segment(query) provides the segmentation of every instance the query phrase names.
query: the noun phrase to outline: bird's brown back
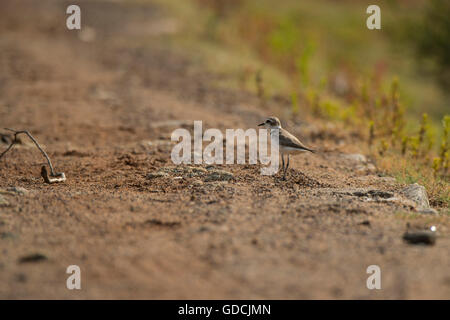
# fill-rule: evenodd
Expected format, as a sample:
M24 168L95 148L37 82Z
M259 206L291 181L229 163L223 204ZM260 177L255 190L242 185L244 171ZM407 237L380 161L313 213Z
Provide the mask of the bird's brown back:
M279 142L280 146L282 146L300 149L312 152L314 152L315 151L307 147L297 138L284 129L282 128L280 129L279 138Z

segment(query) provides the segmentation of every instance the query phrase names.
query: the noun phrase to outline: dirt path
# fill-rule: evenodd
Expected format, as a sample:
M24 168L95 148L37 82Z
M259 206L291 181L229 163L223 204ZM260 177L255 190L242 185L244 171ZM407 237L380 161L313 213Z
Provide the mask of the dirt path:
M368 164L343 153L357 151L352 138L343 134L338 139L312 123L287 123L287 127L321 150L317 155L302 155L292 159L288 181L259 175L259 166L174 167L170 159L170 133L179 126L190 128L193 120L203 120L204 126L222 129L255 127L271 111L258 108L257 99L248 93L217 88L213 84L216 77L191 62L167 42L164 34L172 32L173 19L168 17L155 5L123 5L115 2L97 1L81 2L84 24L96 32L78 33L65 30L65 3L60 1L20 2L3 0L0 5L0 126L30 130L45 147L58 170L66 172L67 182L59 185L44 185L40 176L41 155L25 140L0 161L0 188L21 187L27 190L26 195L13 192L0 195L8 204L0 205L0 298L270 298L274 299L335 298L450 298L450 255L449 220L447 216L408 217L409 209L405 202L384 200L397 196L401 187L388 178L378 177ZM437 225L440 235L435 246L411 246L402 241L407 222L418 229ZM83 290L66 290L66 267L73 264L81 266ZM382 290L368 290L366 268L374 263L382 269ZM208 181L216 169L226 170L234 176L228 181ZM1 151L8 145L0 143Z

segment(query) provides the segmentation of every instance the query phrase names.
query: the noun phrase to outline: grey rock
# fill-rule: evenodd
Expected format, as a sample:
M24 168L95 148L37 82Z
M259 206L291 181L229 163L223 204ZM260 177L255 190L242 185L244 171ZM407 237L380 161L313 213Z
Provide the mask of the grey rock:
M417 210L417 203L409 199L406 199L402 197L396 197L390 201L398 204L406 208L413 210Z
M417 213L422 214L438 214L438 211L432 208L422 208L417 210Z
M419 210L422 209L426 209L430 208L429 202L427 194L425 187L422 186L416 183L413 184L408 186L400 191L405 197L413 201L417 204Z
M204 180L205 182L216 181L228 181L232 179L233 178L233 174L229 172L222 170L213 170L208 174Z
M408 231L403 235L403 239L407 242L411 244L417 244L434 245L436 241L436 233L432 231Z
M347 154L343 156L345 159L360 163L365 163L367 162L367 158L364 155L360 154Z
M185 174L189 177L198 177L203 176L209 173L209 171L204 168L200 167L195 167L187 166Z
M187 170L188 168L191 172L196 173L206 173L209 171L204 168L200 167L187 167Z
M205 182L224 181L228 181L233 178L233 174L229 172L211 167L207 167L207 169L202 167L188 166L174 166L170 167L166 167L162 168L158 171L147 174L147 179L170 176L174 179L189 178L197 178L195 184L199 186L201 182L198 178L199 178Z
M169 176L169 174L165 172L161 172L160 171L156 172L152 172L147 174L146 178L148 179L152 179L160 177L165 177Z
M181 176L185 178L189 178L201 176L202 176L209 172L205 169L201 167L185 166L179 165L181 166L174 166L161 168L158 172L161 172L166 173L172 175Z
M228 184L228 181L204 181L206 182L205 187L209 189L223 188L224 186Z
M28 190L22 187L10 187L6 189L7 191L12 192L16 194L22 195L26 195L30 192Z

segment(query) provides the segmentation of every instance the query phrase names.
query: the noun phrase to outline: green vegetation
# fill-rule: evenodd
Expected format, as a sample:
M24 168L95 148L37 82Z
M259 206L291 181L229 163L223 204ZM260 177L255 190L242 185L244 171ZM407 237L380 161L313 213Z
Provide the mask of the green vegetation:
M450 98L442 85L446 81L450 68L449 58L450 26L448 18L450 5L445 0L380 1L382 29L378 31L368 30L365 24L367 3L352 1L334 1L326 0L306 1L286 0L275 3L269 0L200 0L182 1L168 0L162 2L186 22L175 43L180 43L198 54L215 71L228 74L233 81L221 84L251 90L260 98L262 107L274 97L284 97L290 104L285 113L292 117L313 118L339 123L357 133L367 144L367 151L375 160L379 169L405 183L419 182L427 187L433 206L450 207L449 181L449 144L450 118L448 114Z
M448 88L450 84L450 18L450 2L445 0L431 0L427 8L426 13L421 21L415 24L411 25L411 40L415 43L419 56L423 58L421 62L427 65L439 80L444 88Z

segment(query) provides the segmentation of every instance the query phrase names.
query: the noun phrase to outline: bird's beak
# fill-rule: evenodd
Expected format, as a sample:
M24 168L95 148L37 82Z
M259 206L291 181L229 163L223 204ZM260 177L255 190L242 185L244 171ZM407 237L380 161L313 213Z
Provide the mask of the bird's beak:
M258 124L258 126L264 126L266 124L264 123L260 123L262 124Z

